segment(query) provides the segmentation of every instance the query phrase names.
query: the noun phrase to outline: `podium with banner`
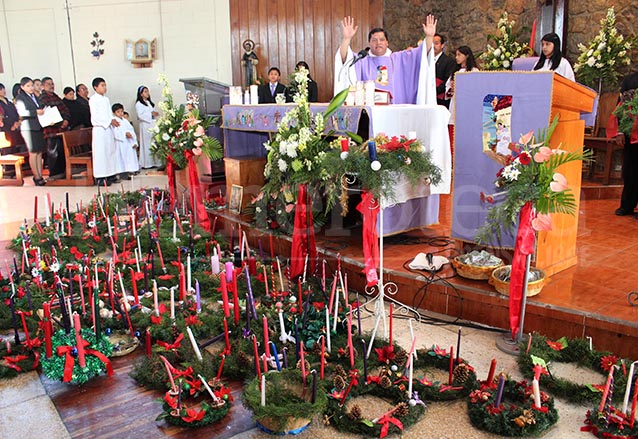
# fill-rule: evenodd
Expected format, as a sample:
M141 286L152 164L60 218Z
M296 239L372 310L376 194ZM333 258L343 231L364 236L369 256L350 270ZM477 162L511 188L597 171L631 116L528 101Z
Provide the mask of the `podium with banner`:
M591 112L596 94L588 88L564 78L552 72L469 72L456 74L456 112L454 176L452 218L452 237L465 242L473 243L478 228L484 224L490 205L481 201L479 193L495 193L496 173L504 166L491 157L506 154L510 142L516 143L521 135L531 131L535 133L548 127L555 116L559 115L559 122L551 139L551 147L572 151L582 148L584 141L584 121L580 119L581 113ZM567 180L576 200L576 215L553 214L553 228L550 232L538 232L533 260L536 267L551 275L576 264L576 243L581 181L581 162L571 162L559 168ZM489 244L493 247L509 249L514 247L515 237L515 227L511 233L503 233L500 240L494 238Z

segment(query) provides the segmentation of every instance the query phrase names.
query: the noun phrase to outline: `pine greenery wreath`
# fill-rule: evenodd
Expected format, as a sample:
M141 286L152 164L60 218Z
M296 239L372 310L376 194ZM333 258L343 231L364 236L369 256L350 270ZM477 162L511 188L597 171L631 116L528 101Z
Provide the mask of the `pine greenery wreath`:
M82 368L77 360L76 336L72 330L68 335L64 330L60 330L52 336L52 341L53 355L48 359L44 356L45 350L43 345L42 350L42 369L44 374L49 378L56 381L63 381L64 377L66 357L65 353L57 354L59 348L72 347L71 355L74 360L71 384L83 384L107 370L107 365L98 357L87 352L85 355L86 367ZM89 343L87 349L91 349L97 351L106 357L111 355L113 347L108 338L102 334L98 337L89 329L84 328L81 331L82 338Z
M563 378L551 375L551 362L574 363L581 367L588 368L606 376L612 366L616 365L620 366L621 359L609 352L601 352L589 349L589 341L585 339L572 339L562 338L555 342L537 333L533 333L529 351L526 344L521 345L521 353L518 359L519 368L526 378L530 378L534 376L533 368L538 365L547 369L549 374L542 374L539 381L540 386L556 396L574 403L600 402L602 385L605 379L601 377L602 383L594 384L578 384ZM625 389L627 382L627 376L622 373L615 373L615 388ZM614 392L616 402L621 398L620 392Z
M172 394L170 390L167 391L163 399L163 412L156 419L156 421L164 420L171 425L194 428L212 424L219 421L225 417L230 410L233 399L228 388L227 388L220 382L216 382L210 387L218 401L202 401L196 404L188 404L184 402L180 396ZM197 393L202 393L207 399L212 398L205 389L201 388ZM188 392L185 388L181 395L187 396ZM201 380L197 380L201 384Z
M558 414L554 406L553 398L549 397L546 393L541 391L541 408L535 408L533 403L532 386L525 381L516 382L508 379L505 383L502 399L499 407L495 406L497 387L495 383L482 383L480 388L471 392L468 398L468 411L471 422L476 428L500 435L514 437L539 435L557 422Z
M581 427L581 431L589 431L595 436L602 439L638 439L638 423L634 423L634 427L630 427L629 418L621 411L616 409L611 405L607 413L600 412L596 409L588 411L586 415L586 427Z
M413 385L420 398L429 401L445 401L457 399L467 396L470 392L478 387L477 377L474 368L461 358L456 362L453 368L453 379L451 385L439 382L433 382L427 379L427 376L421 377L415 377ZM429 349L417 350L417 359L414 363L413 369L434 368L444 370L449 370L450 354L436 345Z

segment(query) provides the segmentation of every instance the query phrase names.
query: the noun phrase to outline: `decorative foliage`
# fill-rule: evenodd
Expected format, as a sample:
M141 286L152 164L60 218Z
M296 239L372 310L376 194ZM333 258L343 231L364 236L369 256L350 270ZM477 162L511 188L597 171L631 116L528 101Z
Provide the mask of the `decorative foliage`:
M612 438L615 439L638 439L638 425L632 424L630 418L621 411L610 405L608 416L596 411L597 409L588 411L586 415L586 427L581 427L581 431L589 431L595 436L602 439Z
M517 224L519 213L524 204L531 201L536 212L531 226L536 230L551 230L551 213L574 214L576 205L574 196L564 176L556 170L563 164L588 158L591 153L582 151L568 152L557 148L551 149L548 144L558 121L557 115L551 125L538 133L538 143L534 143L533 133L530 132L521 137L517 145L510 145L514 155L506 157L505 165L497 174L496 187L503 191L489 195L480 192L481 201L491 204L499 196L505 197L501 203L490 208L484 225L479 229L476 238L478 242L488 242L492 234L500 238L501 228L508 230Z
M176 106L165 75L161 74L157 82L163 86L162 93L163 100L158 105L163 114L158 120L153 130L153 142L150 149L153 155L165 161L171 160L182 169L186 168L189 157L203 155L213 160L219 159L223 157L222 147L217 139L210 137L206 134L207 128L215 122L213 117L200 118L199 110L193 104Z
M92 52L91 50L91 55L98 59L100 58L100 56L104 54L104 49L101 47L104 45L105 41L99 37L99 36L98 32L94 32L92 36L94 38L90 43L93 48Z
M224 418L230 410L233 399L230 393L230 389L226 388L220 381L214 380L210 388L216 399L212 400L212 397L204 387L201 379L196 378L192 385L180 384L180 388L177 394L173 394L170 390L166 392L164 397L161 401L163 402L163 413L156 418L156 421L164 420L170 424L182 427L187 427L194 428L212 424ZM194 396L203 395L207 399L196 404L190 404L186 403L189 393ZM208 403L209 398L213 401ZM193 386L197 386L195 390Z
M519 35L512 30L516 21L508 21L508 16L507 12L503 12L498 22L498 30L501 36L488 34L488 39L487 50L481 54L480 58L482 61L483 70L511 70L513 61L515 59L529 54L531 50L527 44L518 42Z
M460 358L460 362L455 365L453 369L453 379L451 384L438 382L429 380L426 376L415 377L414 388L423 399L429 401L440 401L453 400L466 396L473 390L477 388L478 384L476 374L473 367ZM417 351L418 357L413 366L415 371L426 368L432 368L449 371L450 358L450 354L444 350L441 350L434 346L428 350L425 349Z
M468 410L471 422L477 428L496 434L513 437L539 435L557 422L558 414L555 408L553 399L544 392L540 391L541 407L537 409L533 403L532 386L525 381L518 382L506 379L501 403L498 407L495 405L497 389L496 383L482 383L480 388L469 394L468 401Z
M556 396L574 403L599 403L601 398L601 388L611 365L620 365L620 359L607 352L601 352L589 349L589 341L584 339L561 339L564 346L560 351L555 349L556 342L552 342L545 337L537 333L533 333L531 343L528 351L526 345L521 345L521 353L518 359L519 367L524 376L529 378L533 377L533 369L537 364L547 368L548 374L541 375L539 381L540 385ZM551 375L551 362L574 363L581 367L593 370L601 374L601 383L579 384L570 381L564 378ZM624 389L627 383L627 376L621 373L615 373L615 388ZM620 400L623 392L614 392L615 400Z
M620 74L619 70L623 67L631 64L629 52L633 44L633 39L625 39L623 35L619 33L615 26L615 15L614 8L610 7L607 11L606 17L600 21L600 29L598 33L587 45L579 44L578 47L581 52L574 67L578 81L595 88L601 86L606 89L617 89L617 80Z
M632 131L636 131L636 122L638 115L638 93L636 89L634 89L623 92L620 103L615 110L613 114L618 118L618 133L622 133L626 135L632 135Z

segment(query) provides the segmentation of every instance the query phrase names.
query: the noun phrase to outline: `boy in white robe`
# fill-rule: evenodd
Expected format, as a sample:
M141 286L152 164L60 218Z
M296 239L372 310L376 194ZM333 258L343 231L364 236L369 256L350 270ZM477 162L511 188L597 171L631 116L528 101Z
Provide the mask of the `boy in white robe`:
M106 95L107 88L105 80L101 77L97 77L91 82L95 93L89 100L89 104L91 112L92 134L92 148L93 170L98 186L109 185L114 181L117 173L116 160L113 159L117 152L113 135L110 128L112 126L118 126L119 124L113 117L110 101Z
M120 126L112 126L111 129L115 140L117 151L117 169L120 179L127 180L131 179L130 174L139 171L139 165L137 153L138 144L134 129L130 123L124 116L124 110L122 104L117 103L112 106L113 116Z

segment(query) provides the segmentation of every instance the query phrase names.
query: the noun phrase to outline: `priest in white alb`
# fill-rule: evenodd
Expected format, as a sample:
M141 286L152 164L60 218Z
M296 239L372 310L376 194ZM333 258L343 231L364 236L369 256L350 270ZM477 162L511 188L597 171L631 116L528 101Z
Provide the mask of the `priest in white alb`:
M388 47L388 37L386 31L380 28L371 29L368 36L369 52L367 49L355 54L350 47L351 41L358 29L352 17L346 17L341 21L342 39L340 47L335 56L335 77L334 90L335 94L359 81L374 80L376 89L389 91L392 96L392 104L436 104L435 67L432 46L433 37L436 32L436 21L433 15L428 15L423 26L425 37L424 43L415 48L394 52Z

